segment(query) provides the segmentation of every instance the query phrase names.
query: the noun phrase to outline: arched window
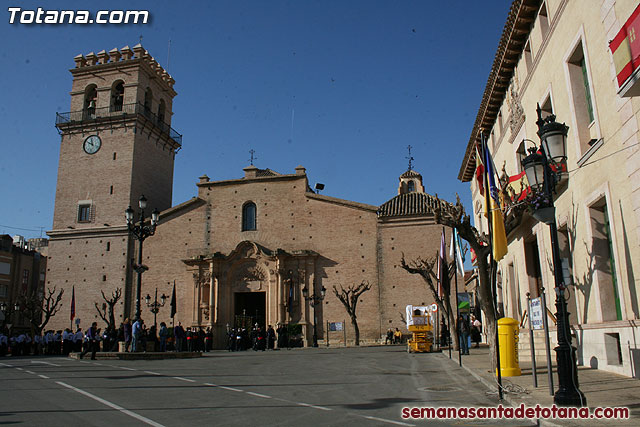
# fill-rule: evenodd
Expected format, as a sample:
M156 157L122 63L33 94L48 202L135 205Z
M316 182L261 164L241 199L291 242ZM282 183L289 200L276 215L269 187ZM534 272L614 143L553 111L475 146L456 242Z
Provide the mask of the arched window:
M111 91L111 97L110 112L119 112L123 110L124 96L124 82L120 80L113 83Z
M152 99L153 97L151 89L148 87L145 92L144 101L144 111L145 115L150 116L152 111Z
M415 184L413 180L409 180L407 186L407 191L410 192L414 192L415 190Z
M85 90L85 94L83 110L84 112L85 118L91 118L91 119L95 118L96 113L97 93L97 86L94 84L88 86Z
M158 125L162 127L164 125L165 121L165 117L166 105L164 99L161 99L158 109L157 119Z
M242 216L242 231L252 231L256 230L256 219L257 215L255 203L251 202L247 202L243 207Z

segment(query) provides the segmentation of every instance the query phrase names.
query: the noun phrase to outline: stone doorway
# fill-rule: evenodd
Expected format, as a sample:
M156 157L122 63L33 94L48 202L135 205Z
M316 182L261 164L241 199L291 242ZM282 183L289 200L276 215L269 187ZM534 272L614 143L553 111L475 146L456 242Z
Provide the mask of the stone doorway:
M250 331L256 323L263 328L265 327L266 315L266 292L234 292L234 328L245 328Z

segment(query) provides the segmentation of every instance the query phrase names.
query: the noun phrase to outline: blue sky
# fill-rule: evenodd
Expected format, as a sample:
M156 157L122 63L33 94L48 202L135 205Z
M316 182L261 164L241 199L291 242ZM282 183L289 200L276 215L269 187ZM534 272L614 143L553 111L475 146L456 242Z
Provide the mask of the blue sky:
M205 172L212 180L240 178L249 162L249 149L256 150L256 166L292 174L296 165L305 165L311 183L324 182L326 195L377 205L395 196L399 177L407 168L407 145L413 146L414 168L423 175L426 191L453 201L459 192L466 206L470 206L469 187L456 179L510 4L506 1L277 1L119 2L5 2L5 6L17 6L23 9L54 8L72 10L150 10L151 22L145 25L31 25L9 24L9 11L0 12L0 88L3 94L0 109L2 160L0 164L0 233L37 237L52 226L60 138L54 126L56 112L69 112L73 56L136 44L142 34L144 46L166 69L169 39L171 43L169 72L176 79L172 126L184 135L183 148L176 157L174 180L173 205L195 196L197 177Z

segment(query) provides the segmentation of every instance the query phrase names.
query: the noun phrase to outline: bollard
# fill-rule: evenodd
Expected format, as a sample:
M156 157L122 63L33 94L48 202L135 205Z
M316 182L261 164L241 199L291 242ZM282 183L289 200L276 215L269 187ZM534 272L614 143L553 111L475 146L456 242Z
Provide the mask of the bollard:
M509 318L503 318L498 320L498 329L500 352L500 359L501 375L505 377L521 376L521 372L518 361L518 348L519 328L518 323L515 319Z

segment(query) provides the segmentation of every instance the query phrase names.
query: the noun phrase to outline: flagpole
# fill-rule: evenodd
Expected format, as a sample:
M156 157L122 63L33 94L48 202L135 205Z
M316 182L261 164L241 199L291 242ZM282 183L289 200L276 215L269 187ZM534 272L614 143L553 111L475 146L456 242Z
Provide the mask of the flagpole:
M490 202L490 186L488 178L488 165L485 165L484 169L485 193L485 201L490 217L487 218L490 242L489 246L490 250L490 279L493 302L494 320L496 324L495 339L497 376L499 399L503 400L502 378L501 373L500 353L498 327L497 323L498 319L497 310L497 292L495 280L495 265L493 253L493 238L492 221L491 219L493 214ZM481 133L482 148L486 164L489 160L487 154L488 150L485 137Z
M456 319L459 319L460 315L459 311L458 294L457 268L458 267L457 252L457 240L455 234L457 229L453 228L452 232L453 250L454 272L455 287L456 299L455 297L456 305ZM459 344L459 366L462 367L462 358L461 347Z

